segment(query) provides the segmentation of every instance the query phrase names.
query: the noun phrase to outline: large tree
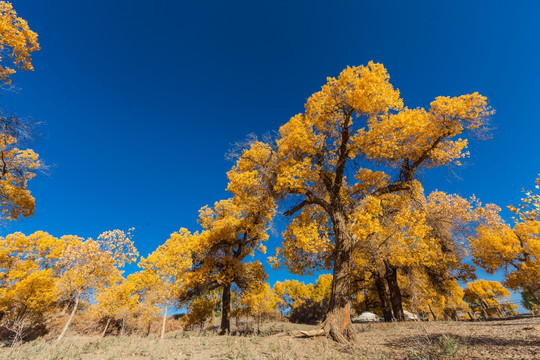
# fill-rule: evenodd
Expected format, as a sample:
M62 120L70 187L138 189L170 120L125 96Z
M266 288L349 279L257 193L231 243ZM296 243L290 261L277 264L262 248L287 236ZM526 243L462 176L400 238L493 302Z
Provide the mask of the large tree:
M492 114L485 98L477 93L455 97L437 97L428 110L403 108L403 102L398 91L389 83L389 76L383 65L371 62L366 66L348 67L336 78L329 78L321 90L310 97L305 106L305 112L292 117L289 122L281 127L275 145L256 142L252 146L262 149L260 153L273 153L262 162L254 162L269 189L291 219L284 234L285 240L280 251L291 271L301 273L313 267L331 268L333 272L332 293L326 319L318 333L328 334L340 343L354 338L350 320L351 280L350 276L354 249L358 240L352 231L355 225L362 222L362 214L376 210L379 198L390 194L416 191L418 174L423 169L460 164L460 160L466 156L467 140L459 137L465 133L483 131L488 116ZM367 236L378 233L379 229L367 229Z

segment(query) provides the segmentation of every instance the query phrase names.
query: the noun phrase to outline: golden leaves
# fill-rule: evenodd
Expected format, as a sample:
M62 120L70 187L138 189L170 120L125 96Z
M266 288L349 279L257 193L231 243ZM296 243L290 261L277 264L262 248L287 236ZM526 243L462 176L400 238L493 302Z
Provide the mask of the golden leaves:
M5 65L7 62L4 55L0 56L1 65L0 66L0 79L6 84L10 84L9 76L16 72L14 67L18 67L24 70L33 70L31 59L31 53L40 49L37 40L37 34L30 29L26 21L18 16L10 2L0 1L0 50L4 50L13 63L12 67Z
M479 227L475 236L470 239L473 261L487 271L491 273L502 267L508 272L505 283L508 287L515 290L519 289L536 291L540 286L539 278L540 270L540 195L527 190L526 195L519 206L509 206L509 210L515 214L513 228L499 220Z

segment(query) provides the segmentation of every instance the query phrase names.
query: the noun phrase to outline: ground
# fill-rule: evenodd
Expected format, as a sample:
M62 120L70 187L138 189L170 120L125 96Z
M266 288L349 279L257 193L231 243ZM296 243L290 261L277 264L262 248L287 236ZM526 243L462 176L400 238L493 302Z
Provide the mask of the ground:
M354 324L358 335L358 342L347 346L339 345L324 337L310 338L301 338L293 336L300 330L311 330L313 326L291 324L280 322L263 324L260 335L250 334L238 336L218 336L213 332L185 332L179 331L171 333L161 342L155 337L128 336L124 337L110 336L106 338L71 336L58 346L51 340L37 340L17 347L0 349L0 359L41 359L45 360L62 359L98 360L111 359L127 360L166 359L284 359L405 359L409 360L436 359L540 359L540 317L476 322L422 322Z

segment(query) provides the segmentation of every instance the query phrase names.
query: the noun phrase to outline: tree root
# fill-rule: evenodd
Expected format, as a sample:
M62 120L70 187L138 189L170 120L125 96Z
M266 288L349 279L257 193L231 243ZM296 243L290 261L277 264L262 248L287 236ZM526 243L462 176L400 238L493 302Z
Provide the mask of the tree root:
M294 337L308 337L328 336L333 340L341 344L348 344L356 341L356 333L351 323L347 325L342 329L334 325L329 322L324 322L319 329L312 330L308 331L299 331Z

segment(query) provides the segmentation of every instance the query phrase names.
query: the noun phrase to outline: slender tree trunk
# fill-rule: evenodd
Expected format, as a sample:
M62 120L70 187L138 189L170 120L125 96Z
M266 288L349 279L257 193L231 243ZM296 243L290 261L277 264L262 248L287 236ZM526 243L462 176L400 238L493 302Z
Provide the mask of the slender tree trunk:
M472 322L473 321L475 320L475 319L473 315L472 315L470 311L467 312Z
M57 339L57 342L60 342L62 340L66 333L69 326L72 321L75 314L77 310L80 299L80 296L77 296L71 313L68 320L63 329L61 333Z
M122 321L120 336L121 337L125 336L124 335L125 325L125 316L123 316Z
M389 291L390 295L390 300L393 312L394 318L398 321L404 321L404 315L403 311L402 302L401 292L398 284L397 277L397 269L385 262L386 271L385 278L388 284Z
M437 318L432 308L431 304L428 304L430 312L432 316L435 321L437 320Z
M101 335L102 339L105 336L111 321L111 319L112 318L108 317L106 325Z
M322 325L322 330L321 334L329 335L333 340L344 344L355 340L355 333L352 326L350 314L351 292L351 284L350 275L353 240L346 228L346 224L345 220L340 212L336 212L332 218L335 241L334 262L332 287L330 300L326 317Z
M61 316L64 316L67 312L67 311L69 308L69 302L65 302L67 303L63 306L61 313Z
M383 313L384 320L387 322L391 322L393 318L387 293L386 287L383 280L378 272L377 274L374 274L375 281L375 285L377 289L378 295Z
M164 339L165 332L166 328L166 322L167 318L168 304L166 304L164 309L163 316L162 327L161 332L160 339Z
M222 299L222 309L221 324L219 334L222 335L230 333L230 321L231 299L231 284L226 284L223 286Z

